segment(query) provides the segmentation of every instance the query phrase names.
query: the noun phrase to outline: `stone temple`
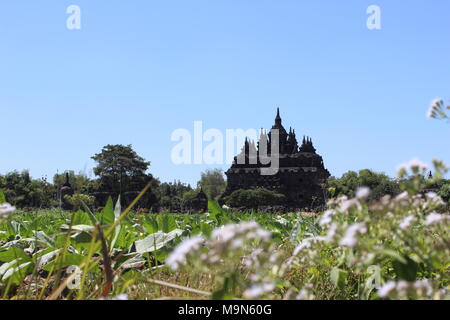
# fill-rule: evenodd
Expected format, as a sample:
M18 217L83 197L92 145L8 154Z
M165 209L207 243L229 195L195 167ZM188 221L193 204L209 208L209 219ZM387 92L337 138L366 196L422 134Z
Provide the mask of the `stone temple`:
M262 131L259 140L256 145L253 141L246 140L240 155L236 156L230 169L226 172L227 178L227 187L222 199L238 189L248 189L263 188L281 193L285 196L285 203L279 204L286 208L314 208L323 205L325 201L326 182L330 175L329 171L325 168L322 157L317 153L312 141L309 137L303 137L302 143L299 147L295 131L291 129L287 132L283 126L279 108L272 129L278 129L279 141L279 169L276 174L268 175L261 174L261 169L270 166L262 164L259 158L261 142L266 141L266 154L271 156L271 132L267 134Z

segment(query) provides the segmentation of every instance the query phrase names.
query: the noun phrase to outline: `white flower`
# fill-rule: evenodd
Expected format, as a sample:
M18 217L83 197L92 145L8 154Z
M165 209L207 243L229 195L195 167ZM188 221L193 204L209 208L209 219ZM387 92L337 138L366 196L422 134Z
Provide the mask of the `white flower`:
M412 222L416 220L417 219L413 216L411 215L407 217L399 224L400 229L405 230L410 226Z
M427 115L425 115L429 118L432 118L434 116L435 112L438 107L438 104L442 102L444 100L441 98L435 98L431 103L427 112Z
M319 236L317 237L312 237L304 239L294 250L293 252L293 256L297 256L300 252L307 248L308 248L314 243L326 240L326 238L324 237Z
M450 215L438 214L433 212L427 216L425 220L425 224L428 226L434 224L447 220L450 220Z
M417 290L423 290L423 291L427 296L431 296L433 291L433 289L429 280L428 279L425 279L421 280L416 280L418 281L414 282L413 287Z
M319 225L322 226L328 225L332 220L332 216L336 214L336 211L332 210L326 210L319 221Z
M357 237L359 233L363 233L367 232L367 229L364 223L356 223L358 224L354 224L349 227L348 228L343 238L341 239L340 244L342 246L350 247L354 247L357 243L358 239Z
M428 192L426 195L427 199L428 199L433 202L440 205L445 205L445 202L443 200L439 195L434 192Z
M310 247L311 246L311 242L307 240L304 240L295 248L293 252L293 256L295 256L299 254L299 253L305 249Z
M247 240L260 240L265 242L270 241L271 237L271 233L261 228L258 223L252 221L248 222L242 222L238 224L230 224L216 229L211 233L211 238L222 243L226 243L236 239L238 237L242 237Z
M313 300L315 299L315 295L313 293L313 286L312 284L308 284L304 286L299 293L296 298L298 300Z
M364 199L369 197L370 193L370 188L366 187L359 187L356 193L356 198L360 199Z
M346 212L347 211L352 207L354 206L358 206L360 204L358 200L356 199L349 199L351 200L346 200L340 204L339 210L342 212Z
M398 167L398 171L401 171L402 169L407 171L408 170L410 169L415 170L426 170L428 167L429 166L417 158L415 158L406 163L402 164Z
M12 213L16 211L16 208L8 203L2 203L4 204L0 204L0 218L4 218L11 214Z
M329 228L327 233L325 237L325 240L328 241L332 241L336 234L337 233L338 225L337 223L333 223Z
M246 299L256 299L269 292L273 291L275 288L275 284L272 282L268 282L264 283L256 284L245 290L243 294Z
M406 281L402 280L397 283L397 291L401 292L404 291L408 290L410 286L410 284Z
M389 281L381 287L378 291L378 295L382 298L388 297L395 289L396 291L397 283L394 281Z
M201 247L204 242L204 238L199 235L186 240L179 244L169 256L166 260L166 265L170 267L173 270L177 270L182 265L186 264L186 256L193 251L197 250Z
M409 197L409 193L406 191L405 191L401 193L395 197L395 200L399 201L408 199Z

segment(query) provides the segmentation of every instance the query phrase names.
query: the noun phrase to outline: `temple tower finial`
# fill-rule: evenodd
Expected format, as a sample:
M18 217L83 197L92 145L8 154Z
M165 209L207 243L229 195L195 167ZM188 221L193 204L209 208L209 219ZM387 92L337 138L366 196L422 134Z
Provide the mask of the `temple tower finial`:
M275 124L280 125L281 125L282 121L281 117L280 116L280 111L278 106L277 109L277 114L275 120Z

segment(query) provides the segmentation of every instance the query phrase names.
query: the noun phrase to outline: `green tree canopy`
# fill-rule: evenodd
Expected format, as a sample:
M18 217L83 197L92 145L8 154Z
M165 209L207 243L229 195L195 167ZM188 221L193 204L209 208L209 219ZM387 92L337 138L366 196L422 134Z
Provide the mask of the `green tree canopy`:
M398 182L383 173L376 173L369 169L365 169L358 172L353 171L349 171L340 178L331 178L328 182L329 187L335 189L334 196L345 195L351 197L355 196L356 191L361 187L369 187L371 190L370 200L379 199L386 194L393 195L400 193L400 187Z
M123 205L128 205L149 182L153 184L149 192L141 199L137 206L148 208L154 207L158 199L156 195L159 183L152 175L146 173L151 163L140 156L133 150L131 145L108 145L103 148L101 152L91 158L96 161L98 165L94 168L94 172L99 178L99 187L96 196L99 205L103 205L106 201L107 195L117 199L120 194Z
M217 199L225 190L226 186L226 182L224 178L222 170L218 169L209 170L201 173L201 178L199 182L199 185L210 199Z

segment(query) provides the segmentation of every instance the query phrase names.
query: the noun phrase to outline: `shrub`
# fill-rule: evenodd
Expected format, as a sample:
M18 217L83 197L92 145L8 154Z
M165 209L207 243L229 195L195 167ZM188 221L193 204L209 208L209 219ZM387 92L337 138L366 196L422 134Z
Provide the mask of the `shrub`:
M228 206L233 207L239 207L256 208L260 206L278 205L283 203L285 196L279 193L262 188L253 189L245 190L243 189L234 191L230 196L226 197L225 202Z

